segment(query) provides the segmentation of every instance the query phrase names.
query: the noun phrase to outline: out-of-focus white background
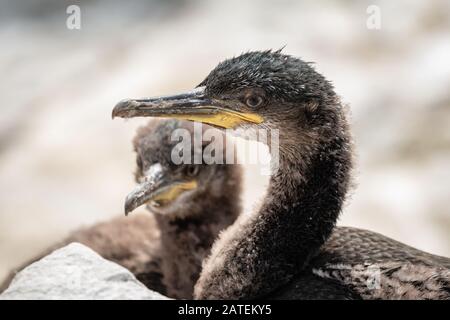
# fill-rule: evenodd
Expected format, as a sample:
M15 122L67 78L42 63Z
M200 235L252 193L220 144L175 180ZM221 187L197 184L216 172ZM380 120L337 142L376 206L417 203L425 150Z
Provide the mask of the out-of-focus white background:
M66 235L69 231L122 213L123 199L133 186L134 155L130 143L136 127L147 120L112 121L110 116L113 105L122 98L164 94L192 88L200 82L219 61L247 50L287 47L283 51L316 62L317 69L335 83L336 90L352 108L352 125L357 153L356 187L339 223L371 229L421 249L441 255L450 256L450 5L449 1L281 1L106 1L63 1L57 0L10 1L0 3L0 279L11 269ZM245 209L249 211L263 194L267 179L252 165L246 173ZM72 3L81 7L81 30L68 30L66 9ZM381 8L381 30L368 30L366 8L373 3Z

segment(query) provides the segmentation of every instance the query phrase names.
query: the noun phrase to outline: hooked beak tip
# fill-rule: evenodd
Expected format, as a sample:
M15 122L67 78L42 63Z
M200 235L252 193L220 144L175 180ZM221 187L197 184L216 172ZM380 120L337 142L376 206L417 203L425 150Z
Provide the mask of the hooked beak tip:
M127 117L127 115L133 108L131 107L134 107L133 101L129 99L125 99L118 102L113 109L112 114L112 119L114 119L116 117L123 117L123 118Z
M126 198L124 206L124 210L125 216L129 216L127 215L134 210L137 207L135 197L128 195Z
M125 216L129 216L127 215L132 211L128 204L129 203L125 203L124 210Z

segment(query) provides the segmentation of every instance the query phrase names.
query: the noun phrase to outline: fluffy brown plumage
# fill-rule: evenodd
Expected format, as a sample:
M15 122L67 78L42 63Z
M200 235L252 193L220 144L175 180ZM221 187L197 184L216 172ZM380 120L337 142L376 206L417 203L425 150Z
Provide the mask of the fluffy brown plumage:
M204 265L193 296L198 299L248 299L265 297L296 298L449 298L448 259L426 254L380 235L363 230L338 228L332 233L349 189L352 165L352 146L346 111L332 85L308 63L277 51L248 52L220 63L193 92L164 97L122 100L113 110L113 115L127 118L139 116L171 116L210 123L223 128L242 128L279 130L279 169L272 174L267 195L259 209L249 215L241 215L236 222L220 235ZM376 270L380 271L380 281L373 287L364 284ZM235 122L225 121L210 117L218 114ZM355 272L360 275L360 279L352 277ZM366 270L364 266L378 264Z
M343 227L336 227L330 237L306 268L287 285L270 294L270 298L281 299L328 299L332 298L347 299L450 299L450 259L424 252L374 232L357 228Z
M239 91L262 97L264 102L255 111L267 121L266 127L280 130L280 168L271 178L268 194L261 208L249 218L243 216L221 235L221 239L213 247L211 256L207 260L195 290L196 298L236 298L277 297L272 291L282 283L291 283L283 292L284 298L328 298L338 296L345 298L381 298L388 299L411 298L449 298L449 259L425 253L375 233L352 228L337 228L330 236L343 205L349 187L352 164L352 147L346 112L330 83L309 65L298 59L275 52L255 52L225 61L212 71L204 82L207 94L214 97L226 95L228 99L241 96ZM241 79L233 80L228 76L238 70ZM299 297L293 288L298 287L300 283L303 288ZM355 273L361 274L362 279L352 278ZM377 282L372 287L367 281ZM335 290L336 283L341 286Z
M148 206L150 214L136 214L126 217L120 217L75 232L70 236L18 269L19 270L54 250L71 242L79 242L93 249L105 258L126 267L141 281L148 287L173 298L192 298L194 285L199 275L202 261L207 255L214 240L220 231L232 223L240 212L240 203L241 174L239 165L174 165L171 161L171 152L175 142L170 141L173 130L183 128L193 134L193 123L174 120L160 121L152 120L147 126L140 128L133 142L137 158L136 182L140 182L148 169L157 162L165 171L165 179L170 181L188 176L197 180L197 188L184 193L169 203L159 207ZM226 150L217 144L216 152L223 152ZM5 288L12 278L12 274L1 287Z

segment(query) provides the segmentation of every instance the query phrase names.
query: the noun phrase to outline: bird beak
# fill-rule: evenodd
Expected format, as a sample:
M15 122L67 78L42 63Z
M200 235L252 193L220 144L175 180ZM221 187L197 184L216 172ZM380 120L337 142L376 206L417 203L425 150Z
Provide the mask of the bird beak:
M125 202L125 215L137 208L152 201L152 205L157 206L163 205L169 203L178 197L182 193L185 191L195 189L197 186L197 180L183 181L175 181L161 171L153 170L151 173L146 175L143 182L136 187L131 193L127 195Z
M140 99L128 99L120 101L114 108L112 113L112 117L120 117L124 118L139 117L157 117L174 118L205 123L222 128L234 128L242 123L254 123L258 124L262 122L263 118L257 114L253 113L235 111L230 109L224 101L208 98L205 94L205 87L198 87L195 90L175 95Z

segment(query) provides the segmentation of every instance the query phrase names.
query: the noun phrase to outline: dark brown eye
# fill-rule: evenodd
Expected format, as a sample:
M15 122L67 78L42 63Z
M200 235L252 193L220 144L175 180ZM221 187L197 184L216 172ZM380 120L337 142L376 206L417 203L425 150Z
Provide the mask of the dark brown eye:
M253 95L248 97L247 97L245 101L246 105L252 108L258 107L263 101L262 97L261 96Z
M191 166L187 167L187 168L186 172L188 176L193 177L197 175L199 171L199 166Z

